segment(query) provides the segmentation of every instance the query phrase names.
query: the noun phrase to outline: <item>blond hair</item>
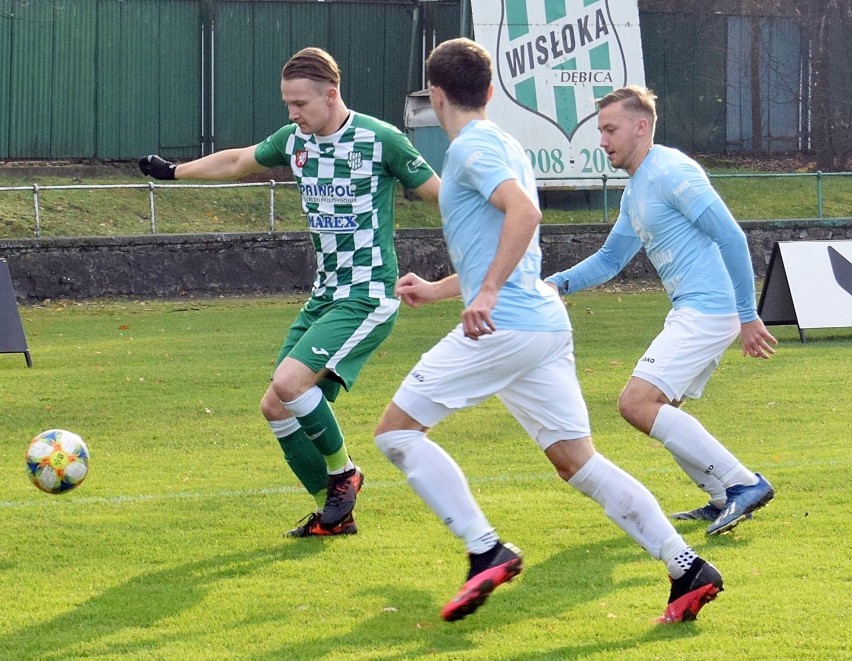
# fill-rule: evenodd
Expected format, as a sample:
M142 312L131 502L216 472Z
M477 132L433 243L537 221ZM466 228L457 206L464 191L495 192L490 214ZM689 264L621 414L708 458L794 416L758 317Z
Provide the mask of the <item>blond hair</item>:
M290 58L284 66L282 72L282 79L287 80L299 78L328 83L337 87L340 83L340 70L334 58L324 50L314 47L308 47L299 51Z
M612 91L596 101L598 110L615 103L622 102L625 110L644 114L648 116L652 119L652 126L656 124L657 119L656 106L655 101L658 97L650 89L636 85L630 85Z

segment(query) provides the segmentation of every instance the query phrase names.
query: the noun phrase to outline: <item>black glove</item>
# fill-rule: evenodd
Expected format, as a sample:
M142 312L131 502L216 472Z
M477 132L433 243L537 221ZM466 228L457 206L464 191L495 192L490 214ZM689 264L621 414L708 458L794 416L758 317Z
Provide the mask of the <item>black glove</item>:
M161 180L174 180L176 164L172 163L161 158L160 156L152 154L139 159L139 167L143 174Z

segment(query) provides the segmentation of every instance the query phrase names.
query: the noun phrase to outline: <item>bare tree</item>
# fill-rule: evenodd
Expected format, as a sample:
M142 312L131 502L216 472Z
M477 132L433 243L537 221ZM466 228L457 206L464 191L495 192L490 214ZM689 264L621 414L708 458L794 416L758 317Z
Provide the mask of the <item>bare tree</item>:
M850 99L833 98L833 94L840 96L844 91L832 89L831 80L849 81L852 76L852 65L849 52L843 53L831 39L832 30L840 30L848 50L848 36L852 28L852 0L809 0L797 4L796 11L798 22L810 45L811 85L810 110L812 126L811 131L811 142L816 158L817 169L828 171L844 167L852 149L852 127L850 123Z

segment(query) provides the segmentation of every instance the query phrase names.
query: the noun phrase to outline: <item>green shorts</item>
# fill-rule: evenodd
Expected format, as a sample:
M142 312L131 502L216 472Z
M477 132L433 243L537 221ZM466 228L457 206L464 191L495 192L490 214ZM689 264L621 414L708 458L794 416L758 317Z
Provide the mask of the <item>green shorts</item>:
M392 298L382 299L363 297L355 297L331 301L312 298L304 305L288 332L276 362L276 368L286 356L297 360L316 373L327 368L330 373L318 383L326 398L331 402L335 401L341 386L350 390L363 366L372 353L390 333L395 322L400 304L398 300Z

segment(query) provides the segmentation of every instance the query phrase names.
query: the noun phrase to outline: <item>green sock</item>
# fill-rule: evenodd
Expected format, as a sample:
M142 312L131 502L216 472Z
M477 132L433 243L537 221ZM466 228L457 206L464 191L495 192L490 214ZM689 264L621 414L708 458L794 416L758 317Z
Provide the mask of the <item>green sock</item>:
M270 422L288 465L305 488L314 498L321 509L325 501L325 496L328 478L326 460L314 444L310 440L293 417L285 421ZM286 428L289 433L284 432L282 426Z
M304 415L297 415L298 420L308 439L312 441L321 455L326 458L335 456L344 446L344 441L341 429L328 402L324 397L320 397L316 406L311 411Z
M339 450L331 455L324 456L327 465L328 473L335 473L342 472L349 460L348 452L344 443Z

